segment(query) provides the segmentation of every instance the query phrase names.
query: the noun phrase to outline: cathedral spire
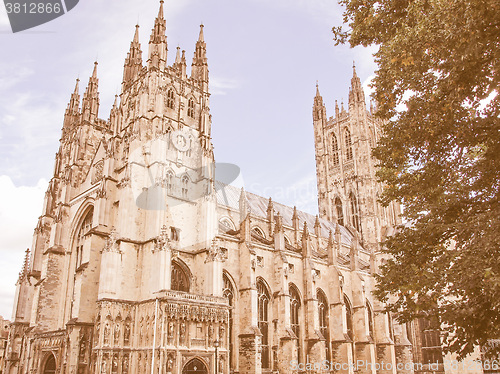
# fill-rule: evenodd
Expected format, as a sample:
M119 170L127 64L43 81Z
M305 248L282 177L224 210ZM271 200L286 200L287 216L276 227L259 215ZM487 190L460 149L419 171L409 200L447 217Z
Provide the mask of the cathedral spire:
M79 78L76 81L74 92L72 93L65 113L63 125L63 132L62 136L64 137L67 132L74 122L75 118L79 115L80 110L79 107L80 103L79 86Z
M125 60L123 78L123 88L133 81L142 68L142 52L141 47L139 41L139 25L135 25L135 31L133 41L131 42L130 49Z
M204 40L204 36L203 31L204 26L202 23L200 26L200 32L198 41L196 43L195 51L193 60L191 73L191 77L196 80L202 82L205 90L208 90L208 66L206 54L206 44Z
M353 61L353 76L351 80L351 86L349 92L349 107L353 106L355 104L365 104L365 100L364 91L362 87L360 78L357 76L355 64Z
M97 67L98 63L95 61L92 75L89 79L89 83L83 96L82 104L83 120L91 122L98 118L99 102L98 84L97 71Z
M316 82L316 94L314 98L313 113L313 119L316 121L321 119L323 115L324 105L322 96L320 95L318 82Z
M166 21L164 17L163 6L164 1L160 0L160 6L157 18L156 16L154 27L152 31L149 43L148 66L150 68L154 68L162 70L166 67L167 53L166 26Z

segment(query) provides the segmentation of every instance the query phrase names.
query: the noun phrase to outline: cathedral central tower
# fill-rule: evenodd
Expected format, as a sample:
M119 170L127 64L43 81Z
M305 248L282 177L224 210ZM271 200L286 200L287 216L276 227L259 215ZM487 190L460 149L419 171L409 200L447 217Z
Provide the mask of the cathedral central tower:
M376 179L376 162L371 153L381 134L383 122L375 117L373 106L367 111L364 91L354 65L347 110L335 102L335 116L327 117L325 104L317 86L313 107L313 117L317 174L319 213L322 218L336 222L347 227L359 235L364 246L375 252L379 251L379 243L394 230L395 226L400 223L399 213L400 209L398 204L392 203L387 207L382 207L378 201L383 187Z

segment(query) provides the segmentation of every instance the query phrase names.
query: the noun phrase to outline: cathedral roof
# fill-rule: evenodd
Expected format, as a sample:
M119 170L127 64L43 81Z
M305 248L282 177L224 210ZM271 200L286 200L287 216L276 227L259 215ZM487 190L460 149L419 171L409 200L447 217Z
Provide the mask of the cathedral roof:
M219 206L225 206L239 211L239 202L241 193L241 189L234 186L225 184L217 180L215 183L217 202ZM262 218L267 219L267 211L270 199L245 191L245 195L249 209L252 214ZM292 216L293 218L294 208L273 201L273 207L275 212L282 216L284 225L293 227ZM299 221L299 227L302 229L305 221L308 228L314 228L317 216L298 210L296 210ZM330 232L335 233L337 225L330 221L319 218L321 237L328 238ZM352 241L353 236L345 226L338 225L340 229L342 244L350 246ZM308 229L311 234L315 233Z

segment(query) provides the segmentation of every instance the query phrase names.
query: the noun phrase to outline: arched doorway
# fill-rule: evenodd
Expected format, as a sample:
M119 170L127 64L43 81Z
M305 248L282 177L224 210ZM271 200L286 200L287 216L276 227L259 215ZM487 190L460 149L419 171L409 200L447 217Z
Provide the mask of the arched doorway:
M200 359L196 358L195 358L191 360L184 366L182 373L183 374L208 374L208 371L206 366Z
M51 353L50 353L48 358L46 359L43 371L43 374L55 374L56 372L56 360L53 354Z

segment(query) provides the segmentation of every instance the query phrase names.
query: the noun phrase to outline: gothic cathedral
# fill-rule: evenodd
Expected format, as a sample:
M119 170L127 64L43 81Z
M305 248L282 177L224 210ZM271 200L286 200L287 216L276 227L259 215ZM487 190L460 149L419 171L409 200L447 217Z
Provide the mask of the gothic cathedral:
M377 200L382 187L376 180L374 163L370 152L381 132L381 122L367 109L361 83L354 70L347 109L335 107L335 116L328 118L319 89L314 99L313 116L319 198L319 216L314 216L216 180L211 131L209 73L202 25L189 75L184 51L177 48L174 64L167 65L166 25L162 1L150 38L145 65L143 61L138 26L125 61L122 88L106 120L99 118L97 64L80 101L78 80L65 113L60 145L41 214L17 284L14 318L9 334L5 373L111 374L274 373L318 372L361 373L412 373L412 349L406 327L393 323L382 304L373 297L374 274L382 260L379 243L399 224L399 206L382 207Z

